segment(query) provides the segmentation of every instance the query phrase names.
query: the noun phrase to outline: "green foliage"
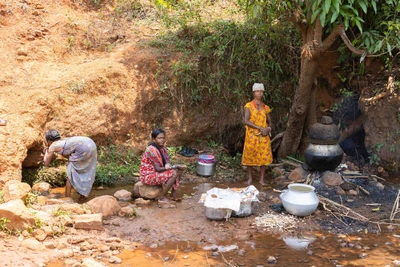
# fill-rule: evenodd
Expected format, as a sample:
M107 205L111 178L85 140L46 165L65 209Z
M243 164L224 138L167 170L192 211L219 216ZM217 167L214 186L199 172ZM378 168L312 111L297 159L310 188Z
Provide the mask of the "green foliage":
M40 182L47 182L52 186L57 187L64 186L67 178L66 169L65 165L67 164L66 159L58 159L52 161L48 167L42 166L38 168L24 168L22 171L22 181L26 182L32 186L33 185Z
M269 25L275 20L284 21L283 17L290 18L294 16L299 16L307 21L309 25L314 25L319 21L327 35L338 25L343 25L345 30L352 29L353 41L353 46L364 48L370 53L387 53L391 56L394 49L399 49L400 39L400 19L398 15L400 8L399 2L391 0L385 1L380 1L374 0L370 1L364 0L329 0L307 1L298 0L292 1L280 1L248 0L238 0L243 5L252 17L261 18L259 22Z
M41 194L37 192L29 192L25 200L25 204L28 208L32 206L32 204L37 203L38 197Z
M227 154L223 153L217 155L217 161L219 165L225 166L230 169L241 169L242 165L241 166L242 154L238 153L234 156L233 157Z
M0 220L0 231L10 234L13 232L7 227L7 223L11 223L9 222L11 221L3 217L1 217Z
M69 216L73 213L72 212L64 209L60 206L58 206L57 209L53 209L52 211L52 215L56 217L62 216L66 215Z
M373 164L377 165L379 164L381 160L379 156L379 152L381 149L381 148L385 146L385 143L379 143L371 146L371 149L368 150L369 156L369 161L371 165Z
M179 146L177 147L167 147L168 154L171 158L172 157L178 153L181 149L183 147Z
M158 60L159 68L155 76L159 82L163 92L180 101L187 101L192 104L197 104L211 101L216 98L225 99L220 103L234 109L238 110L244 101L251 98L251 85L256 81L264 83L267 87L265 97L270 106L280 106L289 101L282 93L282 88L288 86L282 80L295 84L299 65L298 53L286 44L298 42L296 34L287 34L286 30L278 28L269 31L262 27L247 23L241 24L230 21L219 20L210 23L198 24L194 26L185 26L176 34L170 33L162 36L150 43L153 47L162 48L169 47L177 52L181 52L180 57L169 64L162 60Z
M125 145L120 145L110 144L106 146L99 147L98 156L98 164L96 174L95 185L110 186L127 183L127 181L133 180L133 174L139 171L140 163L140 159L135 153L134 149L130 147Z

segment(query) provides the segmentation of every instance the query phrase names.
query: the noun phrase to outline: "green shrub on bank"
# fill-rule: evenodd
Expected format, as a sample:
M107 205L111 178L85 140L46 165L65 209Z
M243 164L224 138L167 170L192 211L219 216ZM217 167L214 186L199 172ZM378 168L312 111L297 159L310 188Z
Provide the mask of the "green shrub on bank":
M140 163L140 156L137 156L133 148L125 145L120 145L110 144L106 146L102 146L98 148L98 162L95 182L95 186L112 186L120 184L125 184L134 182L135 180L134 174L139 171Z
M32 186L37 183L41 182L45 182L49 183L52 187L59 187L64 186L67 178L66 170L66 166L67 162L65 159L58 159L52 161L48 167L42 165L37 168L24 168L22 171L22 181L27 183Z

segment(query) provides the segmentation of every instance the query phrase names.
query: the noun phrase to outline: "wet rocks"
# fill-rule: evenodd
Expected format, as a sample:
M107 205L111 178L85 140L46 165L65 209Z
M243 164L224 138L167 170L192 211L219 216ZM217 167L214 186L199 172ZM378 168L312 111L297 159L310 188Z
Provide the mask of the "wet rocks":
M162 190L162 187L160 186L151 186L145 185L141 182L138 182L134 184L133 195L136 197L140 197L146 199L154 199L161 194Z
M102 213L104 217L105 217L118 214L118 213L121 209L121 207L118 203L116 199L112 196L106 195L102 195L104 196L97 197L93 199L86 203L89 207L91 207L94 212L98 213Z
M124 189L120 190L118 190L118 191L114 193L114 197L119 201L128 201L132 199L132 193Z

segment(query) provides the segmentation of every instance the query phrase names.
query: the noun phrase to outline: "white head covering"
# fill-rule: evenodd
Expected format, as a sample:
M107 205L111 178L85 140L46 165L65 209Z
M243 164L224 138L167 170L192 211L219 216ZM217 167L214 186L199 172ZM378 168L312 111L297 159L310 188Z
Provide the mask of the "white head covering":
M252 91L256 91L258 90L265 91L264 86L262 83L254 83L253 88L252 86Z

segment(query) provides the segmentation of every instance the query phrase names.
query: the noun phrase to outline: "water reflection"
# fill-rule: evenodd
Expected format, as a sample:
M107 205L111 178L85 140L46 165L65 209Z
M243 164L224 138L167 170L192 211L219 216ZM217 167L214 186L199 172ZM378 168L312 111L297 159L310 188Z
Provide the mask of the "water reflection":
M311 236L310 237L304 236L297 236L287 235L283 237L283 240L287 246L293 249L298 250L307 249L310 244L315 241L316 238Z

